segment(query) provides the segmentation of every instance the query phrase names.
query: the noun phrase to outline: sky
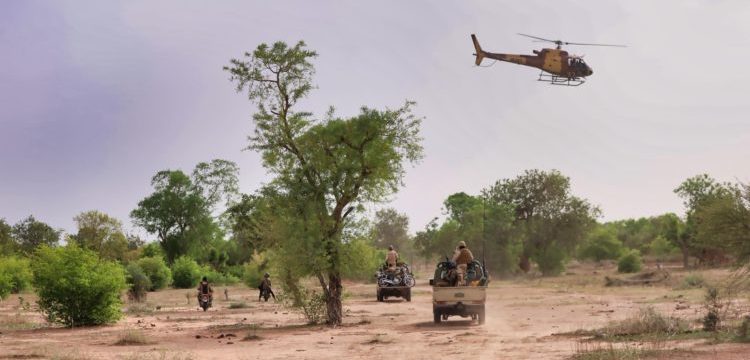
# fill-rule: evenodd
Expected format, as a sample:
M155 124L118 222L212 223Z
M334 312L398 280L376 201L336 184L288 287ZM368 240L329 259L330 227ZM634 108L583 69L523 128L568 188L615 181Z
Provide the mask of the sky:
M403 188L386 203L368 206L368 212L388 205L409 216L411 232L422 229L432 217L441 216L443 199L458 191L476 194L499 179L515 177L527 169L559 170L571 179L573 193L602 208L602 221L685 211L673 190L687 177L706 172L720 181L750 182L750 103L747 88L750 78L750 1L636 1L344 1L59 1L3 0L0 5L0 217L13 224L31 214L57 228L74 232L73 216L94 208L116 217L132 230L129 213L151 191L150 178L163 168L190 171L199 162L221 157L239 164L241 191L251 193L270 178L255 152L243 150L253 129L251 117L256 107L234 89L222 67L263 42L303 40L320 55L315 61L317 89L299 106L322 117L328 106L335 106L339 115L355 115L360 107L397 108L407 99L418 102L414 112L422 118L425 159L407 169ZM582 55L595 72L582 87L551 86L537 81L538 69L485 60L486 67L474 67L472 32L486 51L525 54L547 45L515 35L521 33L568 41L626 44L628 48L566 47L569 52Z

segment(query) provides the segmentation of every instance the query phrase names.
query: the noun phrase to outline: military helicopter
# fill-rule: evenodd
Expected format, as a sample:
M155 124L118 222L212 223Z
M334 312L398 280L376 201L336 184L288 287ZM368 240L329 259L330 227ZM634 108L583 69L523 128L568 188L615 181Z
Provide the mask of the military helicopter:
M593 75L593 70L584 61L582 57L570 54L566 51L561 49L562 45L604 46L613 47L627 47L624 45L581 43L567 42L559 40L552 40L534 36L519 33L519 35L534 39L538 42L548 42L556 44L556 49L545 48L541 50L533 50L534 55L523 55L507 54L486 52L482 50L476 36L472 33L471 37L476 51L475 55L476 57L475 65L479 66L484 58L488 58L538 68L542 70L539 75L538 81L548 82L553 85L578 86L584 83L587 76Z

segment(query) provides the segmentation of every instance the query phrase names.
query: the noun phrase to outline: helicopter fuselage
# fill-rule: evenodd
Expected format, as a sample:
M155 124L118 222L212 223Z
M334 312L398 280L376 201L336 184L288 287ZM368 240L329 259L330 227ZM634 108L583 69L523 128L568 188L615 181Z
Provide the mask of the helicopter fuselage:
M538 51L534 50L535 55L522 55L486 52L480 49L482 57L538 68L548 73L558 76L572 79L579 78L584 78L592 74L592 70L581 58L569 55L566 51L558 49L548 49L546 48Z

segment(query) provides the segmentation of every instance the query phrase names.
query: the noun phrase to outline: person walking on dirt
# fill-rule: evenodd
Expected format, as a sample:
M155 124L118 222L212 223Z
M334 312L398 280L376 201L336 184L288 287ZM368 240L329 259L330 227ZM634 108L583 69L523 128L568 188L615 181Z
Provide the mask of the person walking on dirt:
M458 276L458 286L466 286L465 279L466 274L468 266L474 259L473 255L466 245L465 241L460 241L457 248L452 260L456 263Z
M399 258L398 254L395 250L392 244L388 248L389 251L386 255L385 261L388 267L391 268L395 268L397 265Z
M208 294L209 296L209 303L212 303L213 295L213 290L208 281L206 276L204 276L199 284L197 289L198 293L198 300L200 305L200 303L201 295Z
M261 282L258 287L259 291L259 302L263 296L264 298L264 293L268 292L265 296L266 302L268 298L268 294L270 294L273 298L275 302L277 300L276 299L275 295L272 290L271 286L270 275L269 273L265 273L264 278Z

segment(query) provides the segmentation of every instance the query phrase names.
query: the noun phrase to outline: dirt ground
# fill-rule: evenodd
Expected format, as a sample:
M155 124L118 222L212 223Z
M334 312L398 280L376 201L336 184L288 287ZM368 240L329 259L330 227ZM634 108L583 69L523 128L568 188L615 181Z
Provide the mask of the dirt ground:
M581 337L559 334L576 330L600 328L613 320L626 318L645 306L652 306L665 313L693 320L700 318L703 289L675 290L686 273L675 270L667 283L653 286L604 287L604 275L614 275L612 267L605 268L590 266L572 266L565 275L554 278L529 277L492 282L488 290L487 323L481 326L458 316L438 325L432 322L431 290L425 277L418 279L411 303L397 299L377 303L374 284L346 284L345 325L335 328L307 325L301 316L271 301L267 303L257 302L257 290L239 286L228 288L229 300L224 299L223 287L218 287L214 307L205 312L198 309L192 290L169 290L150 293L146 305L126 304L127 315L115 325L69 329L50 327L34 309L34 294L14 295L0 304L0 359L290 359L327 359L338 358L361 359L433 359L439 356L480 359L566 359L582 349L599 346ZM658 345L660 350L670 350L655 358L668 359L750 359L750 345L740 344L711 345L701 339L663 342ZM727 275L729 270L713 270L701 273L709 282ZM115 344L128 336L134 336L146 344L124 345ZM616 346L644 347L652 344L630 343Z

